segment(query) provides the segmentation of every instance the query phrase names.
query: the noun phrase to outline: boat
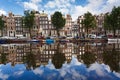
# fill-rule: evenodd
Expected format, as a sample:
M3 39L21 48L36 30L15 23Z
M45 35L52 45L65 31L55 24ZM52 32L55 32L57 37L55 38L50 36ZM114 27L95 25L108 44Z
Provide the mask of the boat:
M4 39L0 39L0 44L2 44L6 43L6 40Z
M108 38L108 43L120 43L120 39L118 38Z
M27 40L27 42L40 42L40 40L34 39L30 39L32 40Z
M46 42L47 43L51 42L54 43L54 40L52 39L47 39L45 40Z
M120 39L118 38L108 38L108 41L115 42L117 42L118 41L119 43Z

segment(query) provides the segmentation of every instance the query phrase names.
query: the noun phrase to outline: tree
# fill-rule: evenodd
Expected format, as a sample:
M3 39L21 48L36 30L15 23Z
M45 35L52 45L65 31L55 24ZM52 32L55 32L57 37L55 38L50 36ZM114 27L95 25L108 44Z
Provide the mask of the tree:
M109 26L110 22L110 17L109 13L106 13L104 18L104 22L103 27L104 25L105 34L106 36L106 30L109 30L110 26L109 28L110 24Z
M54 65L56 69L60 69L65 61L66 61L66 58L64 53L60 52L59 48L60 46L59 42L57 45L57 50L55 54L54 54L52 58L52 62Z
M7 62L7 54L5 53L1 53L1 57L0 60L2 64L6 64Z
M95 62L96 60L95 54L94 54L90 52L85 52L85 53L81 55L81 59L83 60L84 64L86 64L87 67L91 66L89 65Z
M61 12L56 11L51 18L53 26L54 26L57 32L58 38L60 34L59 33L60 29L62 29L64 27L65 23L65 17L64 19L61 13Z
M35 69L37 66L36 67L35 55L31 52L29 53L27 53L26 58L24 58L25 56L23 58L24 63L26 64L26 68L29 70L31 70L31 68Z
M95 16L91 16L93 15L89 12L88 12L84 14L84 18L85 18L82 22L82 23L84 26L87 32L87 36L88 35L88 31L91 27L92 28L96 27L96 21L94 17Z
M113 33L114 38L116 34L116 30L120 29L120 25L119 27L120 23L120 7L117 8L115 7L113 8L111 13L106 15L104 21L104 28L108 30L112 30L113 32Z
M2 36L3 34L3 30L5 25L5 21L3 20L1 16L0 17L0 28Z
M30 39L31 37L31 28L33 28L34 24L34 19L35 15L33 14L36 14L32 11L26 10L28 11L24 11L24 26L29 29Z
M108 64L112 71L120 72L118 71L120 71L120 67L119 63L120 61L120 51L118 51L113 48L112 50L108 50L107 52L106 49L102 55L103 59L103 61L107 66Z

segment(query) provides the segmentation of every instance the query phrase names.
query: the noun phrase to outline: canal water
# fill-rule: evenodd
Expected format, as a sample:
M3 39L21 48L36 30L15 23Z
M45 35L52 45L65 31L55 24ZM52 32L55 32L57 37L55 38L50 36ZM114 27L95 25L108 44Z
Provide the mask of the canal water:
M35 43L24 43L20 44L0 44L0 80L120 80L120 43L53 43L49 44Z

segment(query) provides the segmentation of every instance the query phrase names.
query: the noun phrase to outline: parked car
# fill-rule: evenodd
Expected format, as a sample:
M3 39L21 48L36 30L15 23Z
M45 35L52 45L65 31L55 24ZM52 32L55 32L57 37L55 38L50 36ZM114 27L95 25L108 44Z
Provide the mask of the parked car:
M107 36L103 35L100 35L95 37L98 39L107 39Z
M95 39L96 37L96 35L94 34L88 34L88 38Z

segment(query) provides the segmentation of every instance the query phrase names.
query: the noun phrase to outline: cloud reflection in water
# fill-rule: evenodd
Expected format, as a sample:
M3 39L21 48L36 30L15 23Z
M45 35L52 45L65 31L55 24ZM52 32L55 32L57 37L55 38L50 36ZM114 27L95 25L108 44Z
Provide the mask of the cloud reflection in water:
M97 63L97 62L90 65L91 66L87 68L83 63L78 62L77 58L76 57L72 57L72 61L68 64L67 62L64 63L60 69L55 69L55 67L52 63L50 59L47 65L42 65L39 67L33 70L27 70L25 69L25 65L23 64L18 64L13 67L10 63L6 64L7 65L2 65L1 63L0 68L0 79L5 80L18 80L16 79L23 80L120 80L120 73L116 72L114 72L110 71L110 69L108 65L102 64Z

